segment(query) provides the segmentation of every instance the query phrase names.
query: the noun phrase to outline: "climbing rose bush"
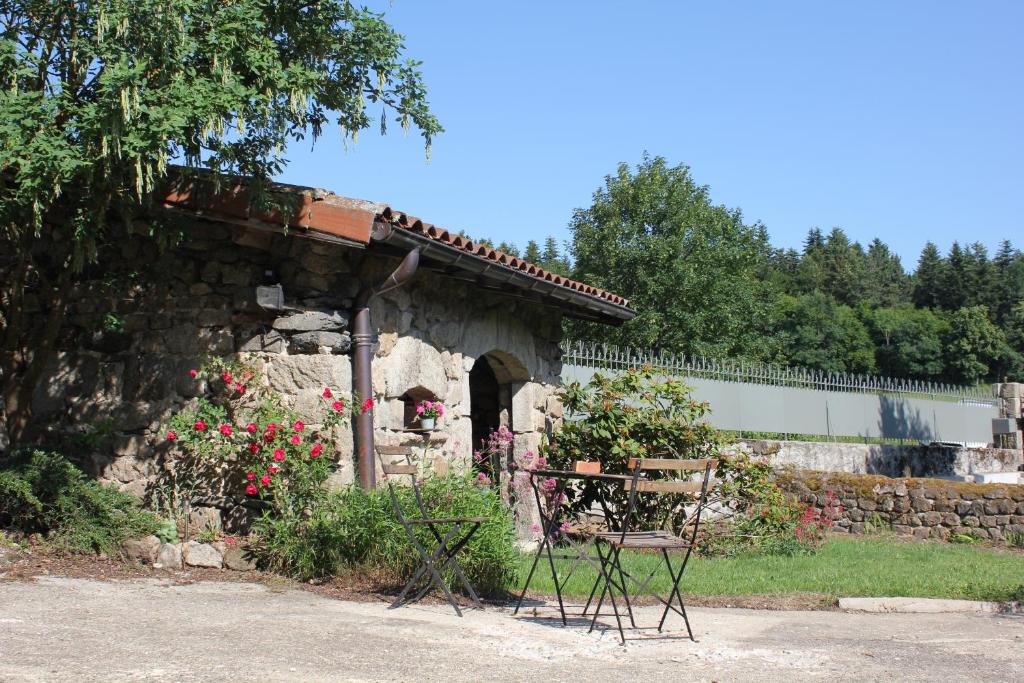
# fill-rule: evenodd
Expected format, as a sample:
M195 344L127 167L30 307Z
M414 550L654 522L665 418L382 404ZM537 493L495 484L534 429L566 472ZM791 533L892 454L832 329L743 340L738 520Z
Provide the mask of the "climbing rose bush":
M194 380L203 384L205 392L194 405L175 414L166 426L165 438L172 448L168 470L179 485L178 497L188 496L190 501L204 494L216 493L241 494L266 501L274 515L300 515L321 492L334 464L334 428L348 423L354 401L338 395L336 390L326 386L321 395L321 412L315 424L307 424L282 403L281 396L263 386L255 369L242 363L217 359L189 373Z

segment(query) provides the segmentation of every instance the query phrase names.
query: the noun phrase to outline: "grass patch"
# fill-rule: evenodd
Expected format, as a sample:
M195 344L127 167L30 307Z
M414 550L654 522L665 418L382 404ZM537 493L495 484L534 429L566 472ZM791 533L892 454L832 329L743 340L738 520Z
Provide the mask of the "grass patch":
M684 593L697 596L726 596L781 595L814 593L831 597L866 596L924 597L981 600L1007 600L1017 595L1024 584L1024 558L1020 554L977 547L936 543L914 543L874 538L832 538L814 555L780 556L756 555L716 558L692 557L683 582ZM589 565L583 565L571 576L563 594L586 600L598 573ZM660 555L624 553L624 569L635 576L645 577L660 561ZM531 594L554 595L550 572L545 560L539 567L531 585ZM670 591L669 578L663 567L650 586L661 595ZM522 587L532 562L532 554L521 556L518 589ZM564 560L559 562L559 571L566 572L571 562Z

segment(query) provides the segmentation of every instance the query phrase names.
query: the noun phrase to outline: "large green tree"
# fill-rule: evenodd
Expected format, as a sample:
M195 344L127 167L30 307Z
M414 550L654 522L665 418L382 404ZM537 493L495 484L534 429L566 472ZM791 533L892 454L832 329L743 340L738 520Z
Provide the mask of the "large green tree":
M870 373L876 370L873 343L866 327L850 307L840 304L830 295L822 291L797 297L783 297L774 322L774 336L779 349L775 359L786 365L814 368L831 372Z
M665 159L645 157L634 169L623 162L594 194L591 207L576 210L570 223L575 277L630 298L638 316L620 328L578 325L569 330L571 334L636 346L715 356L763 357L767 351L759 332L767 316L769 301L767 288L757 277L758 268L768 252L764 231L744 223L740 211L712 203L708 188L697 183L686 165L670 166Z
M214 183L228 173L245 175L255 204L270 202L266 183L287 164L283 155L290 141L318 138L326 125L337 125L347 141L376 122L382 132L391 116L403 127L419 129L427 145L442 128L430 111L417 63L404 59L403 39L380 15L338 0L0 0L0 250L8 276L3 284L0 356L3 396L2 425L14 441L22 440L29 426L32 391L55 344L69 291L82 268L99 257L105 243L117 238L122 221L144 211L151 193L167 178L169 161L177 160L212 170ZM30 315L28 299L38 312Z

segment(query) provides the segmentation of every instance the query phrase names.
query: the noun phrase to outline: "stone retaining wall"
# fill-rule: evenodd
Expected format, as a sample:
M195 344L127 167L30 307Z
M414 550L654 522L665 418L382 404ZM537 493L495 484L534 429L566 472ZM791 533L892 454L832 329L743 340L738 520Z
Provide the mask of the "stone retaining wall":
M944 540L956 535L966 535L982 539L1003 540L1008 532L1024 532L1024 485L977 484L934 479L894 479L881 476L794 470L780 472L777 476L780 485L803 502L820 508L825 505L829 491L843 504L843 514L833 529L840 532L863 533L872 526L884 528L901 535Z
M800 469L881 475L891 477L939 477L1013 471L1024 463L1024 452L1014 449L955 447L951 446L894 445L763 440L739 440L732 447L733 451L768 457L775 466L790 466Z

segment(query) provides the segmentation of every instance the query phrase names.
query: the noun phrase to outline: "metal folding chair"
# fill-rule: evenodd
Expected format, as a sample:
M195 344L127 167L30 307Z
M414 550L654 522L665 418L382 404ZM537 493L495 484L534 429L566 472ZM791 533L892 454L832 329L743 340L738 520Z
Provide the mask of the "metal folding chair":
M423 499L418 480L418 467L411 462L412 448L380 447L377 455L382 456L385 449L388 455L405 455L406 464L385 463L381 456L382 471L388 482L389 492L395 512L420 558L420 565L390 607L395 608L420 600L435 587L440 588L457 615L461 617L462 613L445 579L445 572L450 569L459 580L477 608L482 608L478 595L457 561L457 555L466 545L486 518L480 517L448 518L431 517ZM406 517L393 482L389 475L409 475L420 517ZM416 527L425 527L436 544L433 550L428 552L415 533ZM406 598L424 578L427 582L410 598ZM437 527L449 526L445 534Z
M715 485L710 479L719 462L714 459L683 460L679 459L634 459L629 462L634 474L624 485L630 494L621 532L600 532L595 535L601 566L599 581L603 586L592 621L590 631L594 628L606 596L610 599L623 645L625 640L621 617L615 595L617 590L623 600L631 625L636 629L627 578L640 583L640 591L645 591L658 568L641 582L624 570L621 561L621 554L624 549L659 551L671 579L672 589L667 598L651 593L665 606L657 627L660 633L670 610L683 617L690 640L694 639L680 590L680 584L691 554L696 544L701 514L706 502L708 491ZM676 494L685 497L697 497L697 507L684 528L691 530L687 536L677 536L665 530L636 530L631 528L635 521L637 493ZM667 471L689 475L686 479L653 480L640 478L641 472L654 470ZM674 566L669 551L683 554L681 562ZM690 478L697 473L702 473L699 481Z

